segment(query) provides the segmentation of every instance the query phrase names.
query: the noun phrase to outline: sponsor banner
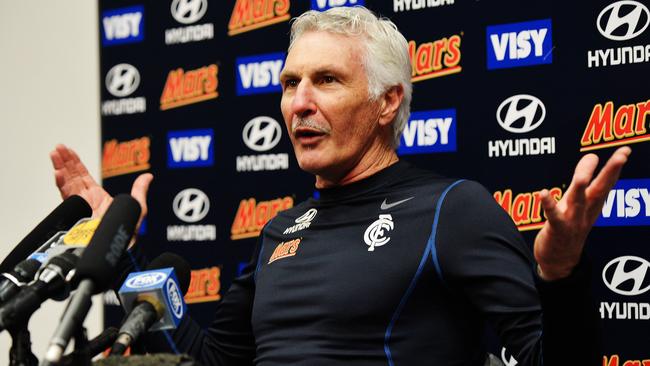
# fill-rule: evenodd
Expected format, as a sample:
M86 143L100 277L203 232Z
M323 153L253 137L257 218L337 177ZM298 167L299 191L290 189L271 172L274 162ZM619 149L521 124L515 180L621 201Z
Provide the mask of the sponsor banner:
M599 14L596 20L596 27L601 36L609 40L619 42L632 40L645 32L650 24L650 12L646 5L636 1L628 0L622 0L607 5ZM603 49L589 50L587 54L587 64L588 68L615 66L650 62L650 44L642 45L637 44Z
M186 71L182 68L178 68L169 72L160 100L160 110L166 110L217 98L219 94L217 90L219 82L218 79L218 67L215 63L195 69Z
M120 99L107 100L102 102L101 111L103 116L109 116L127 114L144 113L146 110L146 99L143 97L134 97L126 98L135 92L138 88L140 84L140 73L134 66L126 63L122 63L114 66L107 72L105 79L105 85L108 92L112 95Z
M448 152L456 151L456 109L447 109L445 110L436 110L412 112L402 134L400 146L397 151L398 155L421 154L425 153Z
M606 102L604 106L600 104L595 105L589 118L588 122L580 142L581 146L580 151L588 151L635 143L649 141L650 137L646 125L649 121L648 116L650 113L650 99L633 104L629 104L621 106L614 112L614 105L612 101Z
M212 241L216 240L216 226L208 224L194 224L204 219L208 213L210 208L210 201L207 195L202 191L196 188L187 188L177 194L173 200L172 207L174 214L182 221L193 225L171 225L167 226L167 240L171 242L178 241L182 242L195 241Z
M635 300L632 298L643 294L650 290L650 262L643 258L630 255L615 258L608 262L604 267L602 273L602 280L606 287L613 292L621 296L633 297L629 300ZM630 320L650 320L650 304L643 302L601 302L599 310L601 319Z
M262 229L267 222L276 216L279 212L293 207L294 202L293 198L289 196L266 201L257 202L255 198L250 198L241 200L240 204L231 227L231 240L236 240L255 237L259 236Z
M269 26L281 22L289 20L291 16L289 13L290 7L290 0L266 0L262 1L256 0L237 0L233 9L228 26L228 35L231 36Z
M642 359L630 360L626 360L620 357L620 356L616 354L611 356L603 355L603 361L602 366L650 366L650 358L645 359L641 360Z
M189 287L184 298L187 304L200 303L218 301L221 299L221 284L220 280L221 268L216 266L206 268L193 270L192 269Z
M542 64L548 64L552 63L552 32L551 19L545 19L525 22L488 26L486 31L487 41L487 69L493 69L507 68Z
M273 262L277 260L295 256L300 244L302 238L298 238L292 240L280 243L276 248L272 254L267 264L271 264Z
M242 137L245 144L249 149L258 152L264 152L273 149L279 142L282 136L282 126L274 119L267 116L259 116L249 121L244 127L242 133ZM260 154L236 156L236 168L237 172L263 171L286 170L289 168L289 155L286 153L279 153L275 154Z
M200 167L212 166L214 162L213 155L214 148L213 129L196 129L194 130L173 131L167 132L168 144L167 148L168 158L167 160L169 168L177 168Z
M286 57L286 53L270 53L265 54L236 58L236 63L237 85L236 91L238 96L263 93L281 92L280 75Z
M622 179L617 182L613 189L609 192L602 209L601 214L596 221L595 226L646 226L650 225L650 179Z
M165 30L165 45L181 44L208 40L214 38L214 24L210 23L200 24L192 24L199 21L206 13L208 6L208 0L173 0L170 9L172 17L178 22L187 26L168 29Z
M542 228L546 219L543 213L541 202L541 191L519 193L513 197L513 193L511 189L504 189L506 190L493 192L493 196L497 202L511 217L519 231L537 230ZM555 187L548 190L551 197L559 201L563 194L560 187Z
M455 0L393 0L393 9L395 13L406 11L425 9L429 8L433 8L448 5L453 5Z
M365 6L365 0L311 0L311 9L316 10L323 11L334 7L349 6Z
M104 142L102 161L102 178L107 178L137 172L150 169L149 159L150 161L150 138L146 136L132 140L123 142L119 142L115 139Z
M102 42L102 46L108 46L140 42L144 39L144 6L139 5L135 6L109 10L102 12L101 21L102 26L101 30Z
M412 82L416 82L433 78L445 76L461 72L462 70L460 63L461 57L461 52L460 48L461 42L461 35L452 35L451 37L439 39L435 41L422 43L418 45L413 40L409 41L408 46L409 54L412 66Z

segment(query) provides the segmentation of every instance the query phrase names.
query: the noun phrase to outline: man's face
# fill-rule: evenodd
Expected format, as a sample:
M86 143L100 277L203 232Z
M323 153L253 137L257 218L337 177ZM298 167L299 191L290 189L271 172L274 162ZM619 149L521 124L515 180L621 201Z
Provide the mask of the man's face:
M317 175L317 185L319 177L335 183L347 175L371 156L368 152L382 142L378 123L379 102L369 102L368 82L362 58L366 48L359 38L323 32L307 32L297 39L288 55L281 76L283 90L281 109L299 165L303 170Z

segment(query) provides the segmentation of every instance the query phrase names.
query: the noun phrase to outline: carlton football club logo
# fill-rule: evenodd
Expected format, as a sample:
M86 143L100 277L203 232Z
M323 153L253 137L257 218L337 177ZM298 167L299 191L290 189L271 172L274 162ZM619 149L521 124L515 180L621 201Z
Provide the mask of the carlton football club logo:
M260 116L249 121L245 126L242 133L243 140L247 147L255 151L261 152L270 150L278 144L282 135L282 129L279 123L271 117L265 116Z
M210 204L209 200L206 194L200 190L195 188L190 188L182 191L174 198L173 205L173 210L177 217L183 221L190 223L198 222L206 216L209 210Z
M130 95L138 88L140 81L140 75L137 69L129 64L123 63L114 66L109 71L106 76L105 82L107 90L115 97L124 97Z
M369 226L366 230L364 234L364 239L365 243L369 246L368 251L374 251L376 247L382 246L386 244L390 241L390 237L386 234L394 229L394 224L392 220L392 216L389 214L381 214L378 219Z
M496 115L497 120L501 127L510 132L515 133L526 133L532 131L541 125L544 120L546 113L544 105L539 99L531 95L521 94L519 95L511 96L501 103L497 110Z
M647 7L636 1L625 0L617 2L611 4L602 10L597 19L597 28L602 35L610 40L623 41L634 38L644 32L650 23L650 13Z
M640 295L646 292L650 289L650 276L648 276L648 270L650 267L650 262L642 258L634 256L623 256L614 259L605 266L602 273L602 277L605 284L609 289L618 294L628 296L633 296Z

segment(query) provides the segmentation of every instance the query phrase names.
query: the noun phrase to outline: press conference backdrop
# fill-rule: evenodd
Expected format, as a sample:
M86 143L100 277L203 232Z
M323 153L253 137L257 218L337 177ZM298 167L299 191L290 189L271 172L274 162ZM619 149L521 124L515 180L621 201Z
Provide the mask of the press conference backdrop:
M646 159L650 150L648 74L650 63L650 4L646 1L567 1L341 0L211 0L100 0L102 155L102 179L111 193L126 192L140 172L152 172L156 177L149 196L150 212L138 240L150 257L167 250L181 254L193 264L192 282L186 297L192 316L207 325L228 286L249 259L262 226L279 212L315 194L311 176L299 170L281 116L279 75L286 56L290 19L310 9L321 11L334 6L363 5L394 21L409 42L414 90L412 112L398 151L401 158L445 175L479 180L491 191L530 243L545 220L538 193L546 188L558 199L566 192L576 161L588 151L607 158L618 145L632 145L634 152L617 186L611 191L589 240L589 251L594 263L593 282L604 335L603 359L608 366L622 365L627 361L650 359L648 326L650 286L648 235L650 220L650 172ZM106 295L106 323L116 323L122 315L112 295ZM503 357L511 365L516 364L505 350Z

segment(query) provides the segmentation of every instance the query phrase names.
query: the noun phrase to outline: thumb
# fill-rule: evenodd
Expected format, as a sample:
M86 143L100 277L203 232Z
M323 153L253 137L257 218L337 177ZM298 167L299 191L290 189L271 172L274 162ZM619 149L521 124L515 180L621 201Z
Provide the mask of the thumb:
M149 173L145 173L137 177L132 186L131 195L137 200L140 205L142 210L140 220L141 221L147 213L147 207L146 198L149 187L153 179L153 175Z

